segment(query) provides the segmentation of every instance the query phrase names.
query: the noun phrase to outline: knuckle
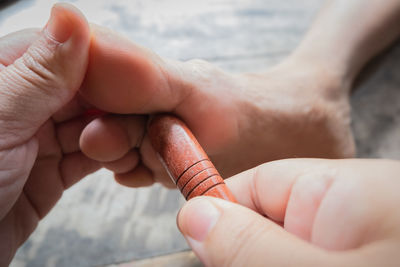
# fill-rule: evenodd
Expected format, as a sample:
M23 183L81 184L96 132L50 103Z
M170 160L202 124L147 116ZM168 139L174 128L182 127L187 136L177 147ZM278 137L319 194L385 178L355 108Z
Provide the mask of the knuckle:
M2 135L7 133L8 137L14 139L10 137L16 137L22 133L29 126L29 124L22 126L20 124L16 119L20 114L24 114L24 111L29 109L31 104L32 100L28 95L21 93L20 85L24 83L21 79L17 72L15 68L8 68L1 72L0 79L0 124L2 131Z
M298 191L303 192L308 192L312 189L310 185L315 181L323 182L330 186L336 177L338 177L340 172L339 167L331 163L331 161L327 160L322 160L320 161L316 161L311 167L305 168L302 172L298 174L292 187L292 194Z
M60 64L57 64L58 60L57 47L60 45L48 38L39 38L35 44L28 48L28 50L18 59L13 63L13 70L19 79L17 82L23 85L33 87L47 94L53 94L60 90L53 90L59 87L58 74L63 73Z
M37 47L32 47L21 57L20 64L16 64L24 75L22 76L31 82L35 81L39 81L41 85L48 85L53 83L54 79L54 65L51 61L51 56L49 60L48 54L53 53L48 48L35 46Z

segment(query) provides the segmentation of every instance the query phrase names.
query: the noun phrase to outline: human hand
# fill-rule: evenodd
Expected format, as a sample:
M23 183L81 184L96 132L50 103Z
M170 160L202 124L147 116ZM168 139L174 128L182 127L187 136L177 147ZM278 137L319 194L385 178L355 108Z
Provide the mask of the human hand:
M197 60L186 62L177 62L161 58L155 54L103 28L94 26L89 66L82 93L91 104L108 112L124 114L149 114L161 112L170 112L176 114L186 122L207 152L222 175L226 177L267 161L289 157L349 157L354 155L354 144L350 127L348 93L350 82L334 75L318 66L289 59L268 71L256 74L229 74L206 62ZM174 186L154 153L146 134L139 149L140 137L144 131L144 124L136 123L128 116L109 115L95 120L86 127L81 136L81 147L85 154L94 159L105 162L104 166L116 172L117 181L130 186L151 185L155 180L167 186ZM130 161L138 163L137 158L141 158L139 164L131 164L130 169L121 169L120 165Z
M400 166L400 162L385 160L340 160L294 159L270 162L230 178L226 182L242 206L215 198L199 197L187 202L178 215L178 225L193 250L207 266L398 266L400 262L398 251L400 243L400 213L398 207L400 197L398 193Z
M0 39L0 241L0 266L6 266L11 260L16 250L26 239L36 227L37 223L53 206L61 196L63 191L84 176L100 167L100 164L84 156L79 150L79 134L89 118L75 117L85 111L76 95L86 70L89 44L89 28L85 19L76 9L66 5L56 5L53 9L48 24L42 31L34 30L26 30L8 35Z

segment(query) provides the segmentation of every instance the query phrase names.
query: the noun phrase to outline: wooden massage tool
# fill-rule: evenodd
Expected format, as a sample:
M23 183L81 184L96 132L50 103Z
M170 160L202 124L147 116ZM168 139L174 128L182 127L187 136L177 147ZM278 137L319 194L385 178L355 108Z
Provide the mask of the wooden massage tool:
M148 132L152 145L169 175L187 200L197 196L211 196L235 202L237 201L226 185L224 181L192 133L182 121L173 115L165 114L161 114L153 116L148 125Z

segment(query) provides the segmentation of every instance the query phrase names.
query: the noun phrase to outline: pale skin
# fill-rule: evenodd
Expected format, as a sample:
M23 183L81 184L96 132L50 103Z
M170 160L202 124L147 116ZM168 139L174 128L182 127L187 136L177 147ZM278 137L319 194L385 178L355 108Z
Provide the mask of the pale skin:
M6 265L12 258L16 250L34 230L39 220L48 213L66 189L88 174L104 166L115 172L116 181L135 188L158 182L171 186L144 132L147 115L158 112L172 112L184 119L224 175L229 176L267 161L294 156L340 158L354 156L354 144L350 126L348 95L355 76L366 62L392 42L399 34L400 3L396 1L350 1L329 1L300 46L278 66L260 73L232 75L202 61L178 62L164 59L102 27L88 24L81 13L68 5L57 5L52 12L52 18L44 30L26 30L0 38L0 209L0 265ZM258 167L259 172L247 171L227 181L243 207L207 198L192 200L183 208L178 220L180 228L194 250L205 263L210 265L237 264L244 260L254 260L254 264L281 263L297 265L293 258L283 256L284 248L268 255L272 244L293 250L296 259L318 263L333 263L344 258L329 250L357 248L345 259L357 261L372 248L390 250L397 248L398 218L394 204L396 200L390 192L396 188L395 175L398 163L392 162L301 160L276 162ZM203 231L201 240L193 241L212 215L193 214L195 205L207 205L210 201L222 214L208 233ZM343 199L364 216L345 216L343 220L355 229L329 224L341 207L350 212ZM329 188L354 186L354 194L342 191L344 198L331 197L330 191L317 186L328 180ZM114 114L95 119L82 115L91 105ZM318 201L304 201L288 189L292 187ZM396 258L373 252L370 263ZM237 248L238 241L263 236L254 240L258 250L252 250L250 241ZM385 215L385 223L376 229L376 222L383 218L380 212L382 206L390 210ZM236 226L243 231L231 231L231 238L221 229ZM271 218L285 226L280 228L251 209ZM372 237L360 240L361 233L357 229L364 229ZM326 199L332 201L332 208L322 205ZM305 175L307 183L301 183L304 179L293 179L301 174ZM282 191L269 192L271 186L280 187ZM202 223L189 223L197 215ZM385 173L385 183L381 182L379 173ZM305 184L316 185L314 192ZM366 203L364 194L369 193L370 200ZM355 25L356 29L350 30L347 25ZM347 242L339 242L344 234ZM247 228L252 223L261 226ZM219 240L234 240L223 244ZM272 172L280 175L270 178ZM269 199L272 192L278 195ZM339 169L339 175L331 174ZM368 173L368 179L360 179Z
M236 196L240 205L209 197L197 197L185 204L178 216L178 225L191 247L206 266L398 266L400 262L399 250L400 242L400 213L398 209L400 198L398 194L400 163L396 161L374 160L354 160L289 159L267 163L228 179L227 184Z

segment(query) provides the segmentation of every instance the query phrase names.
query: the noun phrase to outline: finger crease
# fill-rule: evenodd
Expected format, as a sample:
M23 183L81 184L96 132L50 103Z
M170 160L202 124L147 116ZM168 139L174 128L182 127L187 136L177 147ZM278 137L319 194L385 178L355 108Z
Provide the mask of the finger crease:
M23 189L23 193L25 196L27 201L32 208L32 209L37 217L37 218L39 221L42 217L37 206L35 205L33 201L30 197L28 193L26 191L25 186Z

